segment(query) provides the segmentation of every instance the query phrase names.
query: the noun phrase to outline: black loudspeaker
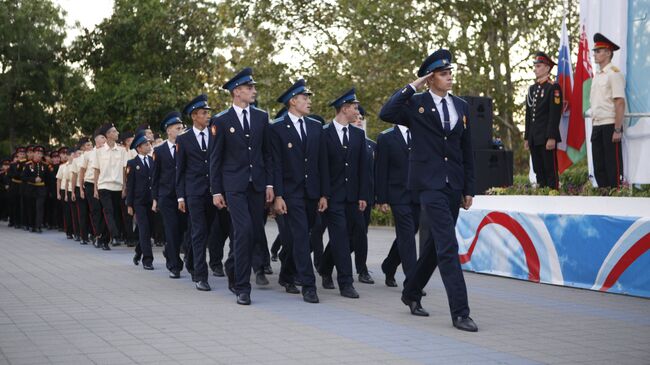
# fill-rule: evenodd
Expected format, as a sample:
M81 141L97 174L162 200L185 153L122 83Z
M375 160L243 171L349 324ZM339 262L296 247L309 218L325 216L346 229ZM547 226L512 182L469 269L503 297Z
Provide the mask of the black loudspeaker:
M492 145L493 121L493 103L491 98L472 96L461 96L469 105L469 120L471 124L472 142L472 146L473 150L486 149L490 149Z
M474 150L475 189L477 194L482 194L488 189L492 187L504 187L513 185L513 151L487 149L485 150Z

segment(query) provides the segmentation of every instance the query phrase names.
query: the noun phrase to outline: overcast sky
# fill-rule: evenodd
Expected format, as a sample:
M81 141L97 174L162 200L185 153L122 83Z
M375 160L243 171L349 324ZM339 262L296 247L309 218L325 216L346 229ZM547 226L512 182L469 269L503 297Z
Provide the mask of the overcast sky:
M76 22L80 23L82 27L92 29L104 19L112 14L113 10L113 0L53 0L54 3L57 4L67 12L66 19L67 25L68 27L66 43L69 44L79 35L79 31L74 28Z

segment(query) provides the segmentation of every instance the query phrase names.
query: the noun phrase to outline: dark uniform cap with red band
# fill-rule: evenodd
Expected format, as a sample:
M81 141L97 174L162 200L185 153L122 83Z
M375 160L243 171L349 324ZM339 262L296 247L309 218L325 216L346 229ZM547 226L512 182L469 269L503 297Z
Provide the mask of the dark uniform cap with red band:
M556 64L548 55L543 52L539 51L535 53L535 59L533 63L535 64L539 63L543 63L553 68Z
M595 33L594 36L594 48L592 49L608 48L613 51L619 50L621 48L606 37L600 33Z

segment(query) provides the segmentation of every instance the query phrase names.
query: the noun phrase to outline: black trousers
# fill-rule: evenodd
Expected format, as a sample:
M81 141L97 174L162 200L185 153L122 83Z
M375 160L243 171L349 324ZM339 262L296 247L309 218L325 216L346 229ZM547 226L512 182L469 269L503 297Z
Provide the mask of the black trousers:
M278 233L272 245L270 250L271 254L276 255L277 255L280 250L282 246L282 234ZM284 229L282 227L284 220L284 216L280 215L275 216L275 221L278 227L278 232L280 232Z
M151 224L153 220L153 212L151 209L151 203L147 204L134 204L135 221L138 226L139 238L138 242L135 247L135 254L139 259L141 256L143 265L151 265L154 260L151 243Z
M319 274L323 276L331 276L335 265L337 270L337 280L340 287L352 285L352 268L350 252L350 239L353 235L357 226L363 227L364 223L363 212L359 211L357 202L351 203L340 203L330 202L324 216L323 224L327 227L330 240L323 253L319 269Z
M429 242L425 243L424 250L419 257L412 275L404 282L403 296L411 300L420 301L423 289L437 267L439 267L442 280L446 290L452 319L459 316L464 317L469 315L470 311L468 303L466 286L458 254L458 245L455 233L455 224L458 217L461 199L461 191L451 189L448 185L442 189L424 191L420 192L420 201L424 218L428 222L427 226L430 231L428 237Z
M285 232L282 236L283 246L279 256L282 262L280 274L280 279L287 283L294 283L296 276L303 285L303 291L308 288L315 288L315 277L310 254L310 242L309 235L310 227L315 223L318 202L315 200L299 198L293 198L287 197L285 200L287 207L287 214L283 216L284 220L282 227Z
M317 213L316 218L314 224L311 228L310 237L310 247L313 254L313 260L315 268L319 268L321 263L324 250L323 237L326 227L323 222L325 213Z
M414 268L417 261L416 243L415 236L419 230L420 208L419 204L395 204L391 206L391 210L395 223L396 238L393 243L387 256L382 263L382 271L388 276L394 276L399 265L402 264L402 269L407 279ZM424 251L421 244L420 252Z
M623 164L621 146L621 142L615 143L612 142L612 137L614 130L614 124L607 124L609 125L594 126L592 130L591 140L592 144L592 153L595 178L599 187L610 188L618 188L623 178Z
M182 271L183 266L183 262L180 257L180 249L183 242L184 234L187 229L187 216L178 210L177 200L173 198L162 197L158 199L158 208L162 219L162 223L164 230L165 242L165 250L166 266L169 271L178 272Z
M8 192L8 200L10 208L10 225L15 226L21 226L20 200L20 195L19 191L21 183L16 183L12 181Z
M250 183L246 192L226 192L226 199L232 223L231 254L226 262L226 267L229 277L234 274L234 289L237 294L250 293L251 289L250 280L251 268L263 268L264 262L259 247L264 240L265 193L256 191ZM268 255L268 247L266 250Z
M122 220L121 200L121 191L115 191L104 189L100 189L98 192L102 207L103 215L110 239L120 239L120 232L119 225Z
M92 234L97 237L105 233L106 227L105 223L102 216L102 208L100 200L94 197L94 183L84 182L84 189L86 200L90 213L90 226L92 230Z
M557 149L549 150L546 149L545 145L540 145L538 146L530 146L530 150L533 167L536 177L536 181L540 187L549 187L555 189L559 188L557 157Z
M47 188L44 186L29 186L29 194L31 201L31 208L32 210L30 214L31 220L30 222L33 229L38 229L42 228L44 222L45 210L45 202L47 195Z
M87 241L91 230L89 221L90 223L88 208L88 202L86 198L81 198L81 187L75 187L76 202L76 212L78 216L79 228L79 234L82 241ZM85 195L85 189L84 192Z
M207 245L209 256L209 261L208 265L213 272L218 268L223 268L224 249L225 243L229 236L230 230L230 216L227 209L220 210L215 208L215 216L214 218L217 222L218 229L211 229L209 233ZM208 198L211 202L211 198Z

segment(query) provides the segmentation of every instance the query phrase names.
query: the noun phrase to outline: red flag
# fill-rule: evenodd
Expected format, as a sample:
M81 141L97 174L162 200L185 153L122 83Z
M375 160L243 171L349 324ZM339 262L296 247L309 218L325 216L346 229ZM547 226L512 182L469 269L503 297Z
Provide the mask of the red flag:
M584 25L583 24L579 45L576 68L574 75L574 80L573 91L570 103L572 106L572 111L570 114L568 131L567 136L567 145L575 150L580 151L585 141L585 121L582 113L583 107L583 83L588 79L592 78L593 74L592 68L590 64L589 49L587 37Z

